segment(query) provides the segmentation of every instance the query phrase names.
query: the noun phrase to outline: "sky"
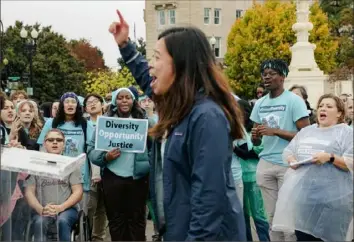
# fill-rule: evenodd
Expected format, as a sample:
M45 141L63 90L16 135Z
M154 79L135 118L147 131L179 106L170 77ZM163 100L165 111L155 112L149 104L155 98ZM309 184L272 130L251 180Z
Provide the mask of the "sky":
M143 37L145 40L145 24L143 18L143 11L145 4L143 0L137 1L124 1L120 0L114 1L27 1L1 0L1 19L5 29L9 26L14 24L17 19L27 24L31 25L37 22L45 26L51 25L53 30L62 34L68 39L77 39L84 38L90 40L91 44L100 48L104 55L105 62L108 67L114 68L118 68L117 59L120 55L113 38L108 31L109 26L113 21L117 21L116 9L120 10L131 27L131 38L134 38L133 30L134 22L136 27L136 38Z

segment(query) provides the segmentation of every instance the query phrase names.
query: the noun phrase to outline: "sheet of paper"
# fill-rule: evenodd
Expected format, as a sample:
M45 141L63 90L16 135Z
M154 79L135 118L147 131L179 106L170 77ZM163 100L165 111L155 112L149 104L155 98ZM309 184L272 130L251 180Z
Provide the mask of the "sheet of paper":
M312 159L314 158L310 157L306 159L301 161L291 162L290 164L291 166L295 165L299 165L312 163Z

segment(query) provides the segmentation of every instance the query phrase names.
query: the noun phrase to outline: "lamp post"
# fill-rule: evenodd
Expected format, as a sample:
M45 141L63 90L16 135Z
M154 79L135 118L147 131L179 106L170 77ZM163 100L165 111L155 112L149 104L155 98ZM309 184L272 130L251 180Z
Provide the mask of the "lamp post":
M2 69L0 73L1 73L0 77L2 77L3 76L2 73L4 73L4 78L5 79L0 78L1 80L1 88L4 92L8 94L8 90L7 81L8 75L7 66L9 62L5 57L2 61L3 68Z
M215 57L215 49L216 39L214 35L213 35L210 40L210 43L212 47L213 54Z
M27 90L28 95L32 96L33 94L33 57L36 51L38 34L39 33L35 30L37 29L33 29L30 34L30 38L28 35L28 31L23 28L20 33L20 35L24 42L24 47L25 51L28 56L30 67L30 75L29 84Z

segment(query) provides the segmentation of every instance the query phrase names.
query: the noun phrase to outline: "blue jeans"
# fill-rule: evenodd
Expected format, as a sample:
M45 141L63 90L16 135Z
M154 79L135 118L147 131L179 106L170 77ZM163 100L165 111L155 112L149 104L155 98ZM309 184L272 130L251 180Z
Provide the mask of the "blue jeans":
M70 241L71 239L71 233L73 225L75 224L78 219L78 213L77 209L73 208L69 208L71 209L66 210L58 215L57 217L46 217L38 215L35 215L33 219L34 219L34 240L37 241L47 241L47 237L48 227L51 223L57 222L56 223L59 239L59 241Z

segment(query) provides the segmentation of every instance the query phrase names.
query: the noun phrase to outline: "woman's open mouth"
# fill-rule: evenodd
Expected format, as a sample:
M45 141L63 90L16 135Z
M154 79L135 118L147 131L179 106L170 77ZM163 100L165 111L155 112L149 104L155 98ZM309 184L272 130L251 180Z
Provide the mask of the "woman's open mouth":
M154 76L152 76L152 80L150 84L151 88L152 87L157 83L157 78Z
M326 119L327 115L324 113L320 113L320 120L322 120Z

